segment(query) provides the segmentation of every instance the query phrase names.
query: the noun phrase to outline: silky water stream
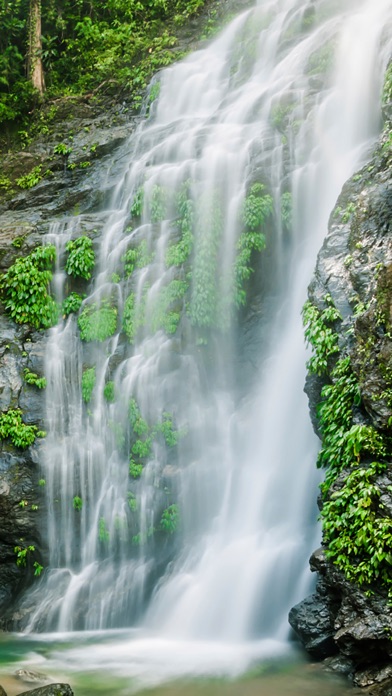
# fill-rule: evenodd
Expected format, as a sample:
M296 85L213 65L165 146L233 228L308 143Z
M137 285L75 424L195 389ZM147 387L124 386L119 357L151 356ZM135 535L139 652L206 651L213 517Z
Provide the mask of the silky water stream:
M344 182L366 158L379 131L382 78L391 50L392 0L319 0L262 0L232 21L213 43L160 74L151 92L150 113L120 155L129 162L97 224L101 229L94 280L77 318L73 313L50 332L46 358L47 437L41 453L47 495L49 564L29 600L34 606L27 634L9 642L7 658L75 684L76 694L128 694L178 679L238 677L255 665L265 665L266 675L233 685L215 682L155 689L153 693L180 693L335 693L343 688L293 664L295 649L289 640L288 612L313 586L306 562L318 539L316 502L318 477L314 467L317 443L311 428L303 387L306 359L300 316L317 251L327 230L328 217ZM64 269L67 242L83 234L82 215L62 220L49 234L59 253L53 288L60 303L70 289ZM82 330L100 332L99 341L81 341ZM286 666L277 678L276 660Z

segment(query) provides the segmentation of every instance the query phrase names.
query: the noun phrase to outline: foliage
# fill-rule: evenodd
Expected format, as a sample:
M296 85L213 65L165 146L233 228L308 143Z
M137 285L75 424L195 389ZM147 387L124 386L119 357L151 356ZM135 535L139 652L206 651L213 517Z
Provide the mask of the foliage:
M27 368L24 368L24 378L27 383L31 385L35 386L39 389L43 389L47 386L47 382L45 378L46 377L39 377L36 373L32 372Z
M326 306L323 310L320 310L308 300L305 304L302 311L303 322L305 329L305 336L307 343L312 346L313 356L308 360L307 365L309 372L316 374L320 376L327 372L330 357L339 351L338 344L338 337L336 333L333 329L333 325L341 318L340 314L334 305L330 295L326 295L324 299Z
M181 310L183 306L183 299L188 287L188 283L183 280L178 280L174 279L167 286L163 287L156 301L152 311L151 324L153 330L163 329L168 334L173 334L177 329L181 316Z
M179 510L178 505L172 504L167 508L163 511L160 522L160 529L170 534L174 533L178 529L180 518Z
M78 511L80 511L81 510L83 506L83 502L81 498L78 496L74 496L73 501L73 508Z
M331 495L329 500L324 503L322 514L325 544L327 544L327 555L345 574L348 579L360 585L368 586L378 580L388 588L390 597L392 593L392 578L391 574L392 558L392 519L385 514L380 497L380 490L374 482L375 475L382 473L386 465L375 462L366 468L357 468L348 475L342 487Z
M110 537L109 531L107 528L107 526L105 518L101 517L99 520L98 525L98 537L100 542L105 542L109 541L109 537Z
M360 405L360 394L357 381L351 369L350 358L346 357L338 361L331 375L332 383L324 386L321 393L322 400L318 408L318 415L322 437L322 446L318 456L317 466L328 468L325 481L321 487L325 497L331 484L342 470L359 464L362 456L374 456L381 457L385 456L385 446L382 438L372 426L353 423L353 407Z
M151 263L154 257L153 253L149 254L146 240L142 240L138 246L128 250L123 257L123 259L125 266L125 274L128 278L131 276L135 269L140 269L146 266Z
M42 431L39 431L38 427L34 425L27 425L22 420L22 411L19 409L8 409L10 410L0 413L0 437L2 440L9 439L16 448L24 449L32 445L37 437L42 437L46 434Z
M50 297L48 289L52 276L52 269L56 253L54 245L37 247L30 255L18 259L3 275L0 282L0 286L5 302L5 309L16 323L24 324L28 323L37 328L47 328L53 325L57 317L57 308L54 300Z
M223 224L223 219L220 201L217 195L211 194L200 202L197 224L198 232L195 248L195 254L192 275L192 293L190 307L190 314L192 325L200 327L211 327L217 323L217 288L218 254Z
M151 222L156 223L161 222L164 218L166 213L167 201L167 194L164 188L158 185L154 185L151 193L150 210Z
M113 381L109 381L105 384L104 388L103 393L105 400L109 403L111 403L115 401L115 386Z
M39 166L34 167L30 172L25 175L21 176L20 178L16 179L16 183L19 188L24 189L28 189L32 188L40 182L42 178L41 172L42 168L42 165L37 165Z
M389 104L392 100L392 62L390 62L386 71L384 79L382 98L382 102L384 106Z
M33 563L34 571L34 575L36 576L40 576L44 568L38 561L36 561Z
M132 217L139 218L142 216L143 209L144 205L144 189L141 185L137 190L134 196L131 207L130 212Z
M82 340L87 342L92 341L102 342L113 335L116 331L117 323L117 309L108 302L104 300L99 307L96 303L86 306L82 311L78 319L78 324L80 331L80 335Z
M132 478L139 478L142 473L144 465L151 454L153 443L161 436L168 447L175 447L178 443L181 437L185 435L186 430L175 430L172 415L165 411L162 416L162 420L158 423L151 425L142 417L139 407L135 399L131 399L129 405L129 418L132 430L133 440L131 451L129 471Z
M122 320L123 330L128 337L131 343L133 343L139 330L143 326L145 319L145 295L142 296L141 300L137 304L136 300L135 293L131 292L125 302Z
M264 186L260 183L254 183L250 189L249 193L246 197L243 205L242 214L243 223L246 229L254 231L260 228L273 211L273 201L270 195L264 193Z
M149 0L145 3L138 0L112 0L108 2L80 0L76 3L66 0L59 5L49 0L42 0L42 44L41 57L46 75L47 90L50 96L81 93L112 82L117 90L124 88L135 93L134 101L138 103L137 92L145 89L151 76L160 68L176 59L181 53L174 48L176 39L172 31L188 17L199 12L206 0L175 0L168 2L161 0ZM27 115L39 102L39 96L25 76L26 47L28 43L28 31L29 0L0 1L0 122L9 122ZM58 154L67 155L60 142L56 147Z
M95 263L95 256L91 239L86 236L82 236L74 240L70 240L66 245L66 248L68 255L65 268L67 273L75 277L81 277L87 280L91 278L92 273Z
M83 299L79 294L75 292L71 292L69 296L63 301L62 308L62 315L67 316L72 313L77 313L82 305Z
M284 192L281 197L281 216L284 229L290 230L292 225L292 196L291 192Z
M82 396L83 400L87 405L91 400L96 381L96 374L95 367L84 370L82 377L82 382L81 386L82 390Z
M179 242L170 246L167 251L166 256L166 266L180 266L186 262L192 252L194 240L193 232L194 216L194 203L190 196L190 191L191 181L187 180L182 186L177 197L177 206L179 218L177 223L181 236Z
M14 547L14 552L16 555L16 565L19 567L25 567L28 556L35 551L35 545L30 545L26 547L22 547L18 545Z

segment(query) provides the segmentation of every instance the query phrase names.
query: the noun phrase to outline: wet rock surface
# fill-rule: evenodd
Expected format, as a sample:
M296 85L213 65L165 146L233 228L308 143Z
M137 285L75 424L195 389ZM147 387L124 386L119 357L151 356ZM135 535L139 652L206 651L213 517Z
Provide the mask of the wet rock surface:
M310 301L321 309L326 295L330 295L343 320L338 328L340 352L350 356L352 369L358 382L361 398L361 407L356 416L357 422L370 425L389 439L391 432L392 402L391 398L392 356L391 328L392 324L392 178L390 146L384 134L373 156L366 166L345 185L330 219L329 231L319 255L316 270L309 289ZM325 667L351 676L355 685L366 689L366 693L387 695L392 693L391 659L392 655L392 615L387 593L380 582L369 588L362 588L347 579L342 571L326 558L324 550L320 548L310 559L310 568L318 574L316 592L291 610L290 623L311 655L320 658L328 657ZM379 490L385 516L392 515L392 462L374 481ZM321 389L326 380L309 374L306 385L314 430L319 434L317 406L321 399ZM349 472L344 470L334 482L331 492L338 491Z

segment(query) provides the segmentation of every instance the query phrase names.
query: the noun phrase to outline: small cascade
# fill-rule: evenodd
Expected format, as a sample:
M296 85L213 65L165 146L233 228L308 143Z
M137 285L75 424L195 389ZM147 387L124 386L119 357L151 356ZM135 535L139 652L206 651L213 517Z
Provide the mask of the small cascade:
M310 587L307 559L318 540L316 501L318 476L314 468L317 441L311 430L303 387L306 361L300 314L315 257L327 230L328 217L344 182L364 160L379 131L381 80L390 54L391 0L319 0L263 0L233 20L213 43L158 75L149 97L149 115L126 144L128 165L104 211L97 216L95 280L78 282L84 296L80 309L65 316L50 333L46 357L47 437L42 452L48 509L49 568L45 572L29 630L60 631L117 629L134 626L171 640L214 641L234 644L248 641L285 642L288 637L287 611ZM69 242L83 236L83 215L67 218L51 231L49 241L57 246L56 299L62 304L73 287L66 269Z

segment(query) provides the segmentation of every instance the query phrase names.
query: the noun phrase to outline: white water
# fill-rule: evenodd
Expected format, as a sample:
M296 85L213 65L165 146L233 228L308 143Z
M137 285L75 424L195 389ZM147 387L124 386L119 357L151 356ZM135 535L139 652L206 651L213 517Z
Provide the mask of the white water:
M303 388L306 360L299 314L318 250L326 233L328 217L344 182L363 161L380 127L380 95L382 75L390 53L391 0L321 0L316 5L299 0L263 1L234 20L212 45L162 73L160 95L151 117L128 142L129 165L108 206L93 299L115 298L121 315L131 283L152 317L158 293L177 273L164 265L173 230L175 195L188 179L195 208L193 279L204 261L203 247L213 235L214 221L207 208L220 210L219 264L215 279L222 314L230 294L230 274L240 230L241 207L250 184L260 180L274 199L274 218L266 227L267 247L258 260L264 284L258 329L248 323L247 369L240 373L242 341L236 318L226 330L197 330L184 320L174 335L142 327L133 346L117 335L89 349L79 341L75 317L52 330L46 359L48 436L43 455L49 510L50 563L39 589L40 603L31 620L30 630L103 630L139 625L139 632L101 649L80 648L61 657L76 669L81 661L151 682L185 673L242 672L252 659L285 653L288 648L287 610L308 592L311 582L306 562L317 541L316 513L317 477L314 464L317 444L312 433ZM129 482L128 461L130 445L128 403L134 397L149 425L161 421L163 412L171 412L176 427L189 432L171 452L157 437L140 481ZM112 282L131 239L145 239L156 258L127 283ZM176 503L180 507L181 523L177 535L153 534L165 506ZM83 232L83 215L52 230L62 260L66 241ZM97 380L89 413L81 397L82 369L95 364ZM164 186L169 200L163 222L154 222L152 208L155 185ZM129 230L129 212L137 189L144 181L144 209L138 227ZM288 190L292 195L292 223L287 230L281 215L281 195ZM324 76L313 74L322 46L329 46L330 68ZM109 373L115 384L117 401L108 406L101 394ZM56 282L59 299L65 293L65 277L60 264ZM137 497L138 512L130 512L127 500L129 490ZM77 494L83 501L82 511L74 511L72 501ZM124 433L125 447L115 442L119 427ZM191 309L197 301L195 284L189 298ZM131 543L138 532L142 543ZM316 17L309 21L312 6Z

